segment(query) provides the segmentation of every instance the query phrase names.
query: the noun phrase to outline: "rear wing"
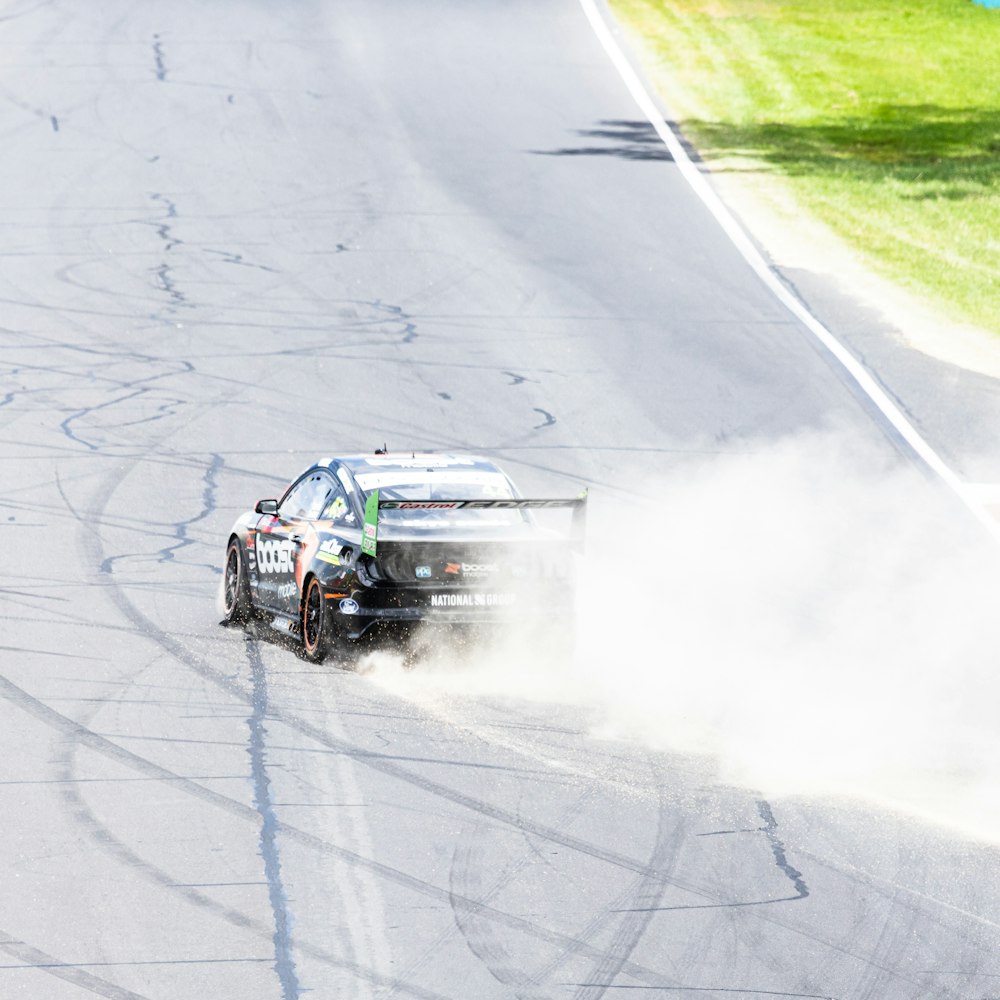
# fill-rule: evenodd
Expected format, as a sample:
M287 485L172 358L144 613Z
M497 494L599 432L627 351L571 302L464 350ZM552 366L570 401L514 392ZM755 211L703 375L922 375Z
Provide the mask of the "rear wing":
M568 499L445 500L381 500L379 490L375 489L368 497L366 503L361 548L364 554L375 557L377 552L379 521L379 512L383 510L428 510L442 512L474 509L478 510L499 509L511 510L572 508L571 537L575 547L582 551L584 540L588 492L585 488L577 497Z

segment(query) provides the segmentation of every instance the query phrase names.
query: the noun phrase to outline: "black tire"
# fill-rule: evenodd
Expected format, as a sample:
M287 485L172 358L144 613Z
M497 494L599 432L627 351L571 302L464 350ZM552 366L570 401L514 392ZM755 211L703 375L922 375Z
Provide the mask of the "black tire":
M244 555L239 540L234 537L228 546L224 571L224 610L226 623L244 624L250 619L252 611Z
M301 607L302 641L305 657L312 662L321 662L326 656L330 639L331 625L322 586L316 577L311 577L307 584Z

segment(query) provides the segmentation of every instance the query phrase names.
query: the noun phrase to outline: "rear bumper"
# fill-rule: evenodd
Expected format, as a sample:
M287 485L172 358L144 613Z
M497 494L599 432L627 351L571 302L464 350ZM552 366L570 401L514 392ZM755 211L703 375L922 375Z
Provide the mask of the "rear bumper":
M507 627L534 626L551 621L555 622L571 620L574 613L572 595L564 591L548 596L465 590L437 592L396 589L354 590L350 598L332 602L332 611L338 630L355 640L375 629L404 629L424 623L452 627Z

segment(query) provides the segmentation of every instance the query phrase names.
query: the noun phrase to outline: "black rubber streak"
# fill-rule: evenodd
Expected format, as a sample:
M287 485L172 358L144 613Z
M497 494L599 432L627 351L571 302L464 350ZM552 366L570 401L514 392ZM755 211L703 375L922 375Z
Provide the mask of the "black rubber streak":
M34 968L109 1000L151 1000L145 996L115 985L88 972L78 966L60 962L52 956L24 942L15 939L0 929L0 949L23 963L19 968Z

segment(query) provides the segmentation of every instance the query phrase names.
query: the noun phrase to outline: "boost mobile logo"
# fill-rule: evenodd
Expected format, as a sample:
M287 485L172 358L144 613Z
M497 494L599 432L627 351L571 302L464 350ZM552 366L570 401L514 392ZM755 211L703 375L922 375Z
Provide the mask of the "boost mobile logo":
M260 539L256 545L257 555L257 567L263 573L290 573L294 571L296 547L290 541L273 539Z
M472 564L464 563L447 563L445 567L445 572L449 574L459 574L480 576L497 572L499 567L496 563L487 564Z

